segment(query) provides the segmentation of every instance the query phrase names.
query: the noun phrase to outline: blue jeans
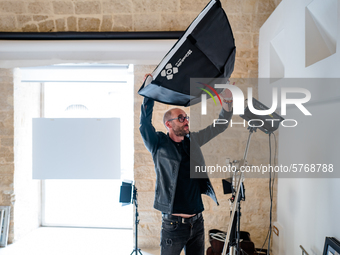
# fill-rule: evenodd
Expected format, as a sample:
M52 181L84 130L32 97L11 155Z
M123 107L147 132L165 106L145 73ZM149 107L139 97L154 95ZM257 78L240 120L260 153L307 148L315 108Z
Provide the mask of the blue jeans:
M184 247L185 255L204 255L204 242L205 237L204 232L204 221L202 216L198 218L198 219L191 223L182 223L179 221L166 219L162 218L161 243L161 255L179 255Z

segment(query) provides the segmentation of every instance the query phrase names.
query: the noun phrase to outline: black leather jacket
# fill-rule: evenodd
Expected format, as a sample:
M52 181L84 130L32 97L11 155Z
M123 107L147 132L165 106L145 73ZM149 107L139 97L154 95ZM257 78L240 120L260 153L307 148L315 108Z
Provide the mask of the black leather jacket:
M161 132L156 132L152 124L152 115L154 103L153 99L144 98L144 100L141 108L140 127L140 132L146 147L152 155L155 166L156 178L154 208L163 212L164 213L172 213L177 181L178 173L181 160L181 156L168 134ZM196 165L205 166L205 162L200 147L216 136L227 128L227 125L217 125L214 127L211 125L206 128L197 132L191 132L184 140L184 146L190 146L190 155L195 155ZM206 173L206 178L200 179L201 183L201 194L205 194L209 196L218 204L214 189ZM230 120L232 116L232 112L227 112L222 108L219 119L225 119Z

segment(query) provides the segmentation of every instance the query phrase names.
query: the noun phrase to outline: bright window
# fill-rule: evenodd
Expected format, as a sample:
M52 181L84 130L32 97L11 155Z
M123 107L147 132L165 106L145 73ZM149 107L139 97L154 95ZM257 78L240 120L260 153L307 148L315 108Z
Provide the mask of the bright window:
M38 81L42 83L43 89L43 117L48 118L108 118L113 117L121 119L121 157L122 179L133 180L133 100L133 65L63 65L43 68L26 68L23 72L23 81ZM133 219L132 206L122 207L119 201L119 196L121 180L44 180L42 193L43 197L42 204L42 226L61 226L119 228L132 228ZM38 74L41 78L34 78Z

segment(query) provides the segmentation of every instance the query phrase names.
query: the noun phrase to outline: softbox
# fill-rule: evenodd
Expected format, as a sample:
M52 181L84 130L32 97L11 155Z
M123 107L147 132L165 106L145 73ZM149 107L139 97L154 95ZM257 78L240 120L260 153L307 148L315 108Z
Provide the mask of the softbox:
M129 204L131 203L132 193L132 183L122 182L122 184L120 188L120 196L119 201L120 203Z
M227 17L223 9L219 0L212 0L196 18L163 59L150 76L146 79L138 92L142 96L150 98L162 103L183 106L188 106L200 102L200 97L203 90L199 90L194 93L190 93L190 78L212 78L211 83L213 83L214 78L224 78L228 80L234 68L235 56L236 51L233 34ZM219 94L223 89L215 89Z

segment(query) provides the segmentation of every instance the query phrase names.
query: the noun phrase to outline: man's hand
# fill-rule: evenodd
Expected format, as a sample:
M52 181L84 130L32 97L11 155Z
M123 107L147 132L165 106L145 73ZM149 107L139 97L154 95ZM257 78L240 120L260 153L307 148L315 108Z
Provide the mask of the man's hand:
M153 77L151 73L146 73L148 74L145 74L143 81L143 82L150 76L153 80Z
M228 89L224 89L220 94L220 95L223 99L223 103L222 105L225 110L229 112L232 111L233 99L233 97L231 91ZM234 82L233 85L235 84Z
M153 80L153 77L151 73L147 73L147 75L146 73L143 79L143 83L148 79L150 79L149 83L150 82ZM147 108L147 102L150 101L154 101L150 98L144 97L143 102L144 110L148 109Z

